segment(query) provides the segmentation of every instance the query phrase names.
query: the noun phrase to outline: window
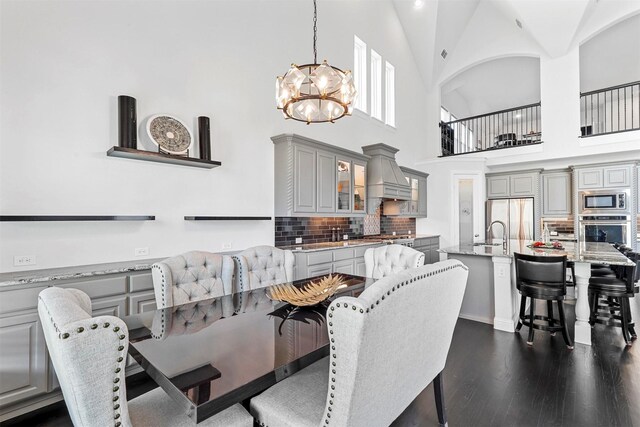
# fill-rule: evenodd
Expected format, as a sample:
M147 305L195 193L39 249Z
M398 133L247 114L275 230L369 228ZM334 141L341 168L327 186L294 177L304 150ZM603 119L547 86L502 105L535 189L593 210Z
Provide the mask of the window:
M367 111L367 45L354 34L354 63L353 76L357 94L354 107L366 113Z
M395 67L388 62L385 62L385 123L390 126L395 127Z
M446 123L450 121L450 113L445 108L441 107L441 121Z
M382 58L377 52L372 49L371 52L371 116L382 121Z

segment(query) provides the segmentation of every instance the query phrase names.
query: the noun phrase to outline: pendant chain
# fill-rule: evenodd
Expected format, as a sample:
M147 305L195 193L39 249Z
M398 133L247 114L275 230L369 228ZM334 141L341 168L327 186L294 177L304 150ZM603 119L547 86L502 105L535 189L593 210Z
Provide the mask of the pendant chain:
M317 64L317 13L317 9L316 0L313 1L314 5L314 9L313 28L314 35L313 42L314 60L313 64Z

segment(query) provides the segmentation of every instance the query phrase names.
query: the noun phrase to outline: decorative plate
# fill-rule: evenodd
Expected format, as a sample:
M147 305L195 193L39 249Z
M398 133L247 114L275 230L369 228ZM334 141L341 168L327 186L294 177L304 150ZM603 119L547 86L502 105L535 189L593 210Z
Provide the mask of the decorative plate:
M174 117L164 114L150 116L146 124L147 133L152 142L165 152L171 154L184 154L191 146L193 142L193 137L190 131L182 121Z

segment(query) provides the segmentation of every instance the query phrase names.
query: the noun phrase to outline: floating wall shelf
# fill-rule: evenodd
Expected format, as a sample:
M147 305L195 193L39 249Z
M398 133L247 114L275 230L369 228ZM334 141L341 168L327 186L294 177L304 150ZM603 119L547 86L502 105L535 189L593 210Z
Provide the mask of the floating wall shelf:
M118 146L114 146L107 151L107 155L113 157L117 157L147 161L170 164L188 166L209 169L215 168L221 166L221 162L217 161L199 159L199 158L184 157L156 152L151 151L139 150L131 148L126 148Z
M104 216L98 216L80 215L82 216L72 215L2 215L0 218L0 222L18 222L41 221L151 221L155 220L155 216L149 215L126 215Z
M183 220L200 221L243 221L248 220L257 221L266 220L270 220L273 218L269 216L185 216Z

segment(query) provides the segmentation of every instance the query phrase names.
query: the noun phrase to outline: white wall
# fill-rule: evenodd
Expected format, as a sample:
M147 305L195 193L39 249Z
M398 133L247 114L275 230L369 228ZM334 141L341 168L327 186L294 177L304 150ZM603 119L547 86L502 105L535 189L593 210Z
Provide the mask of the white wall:
M312 60L312 6L310 1L52 1L1 1L1 89L0 212L4 215L75 215L142 214L157 215L154 222L29 223L0 223L0 272L15 271L13 255L36 255L38 265L25 268L44 268L134 259L134 248L149 246L151 258L167 256L193 249L219 251L226 241L236 249L273 242L273 222L224 223L183 221L183 215L273 215L273 146L269 137L284 132L293 132L358 151L362 145L383 141L400 149L399 162L410 167L416 158L426 158L425 90L390 1L327 1L318 3L318 59L346 69L353 66L353 36L354 32L396 67L396 131L360 114L333 124L310 125L283 120L273 101L274 77L285 72L291 62L303 63ZM211 116L213 158L224 163L219 169L207 170L106 157L106 150L117 143L117 95L126 94L137 97L139 121L154 113L171 113L194 125L197 115Z

